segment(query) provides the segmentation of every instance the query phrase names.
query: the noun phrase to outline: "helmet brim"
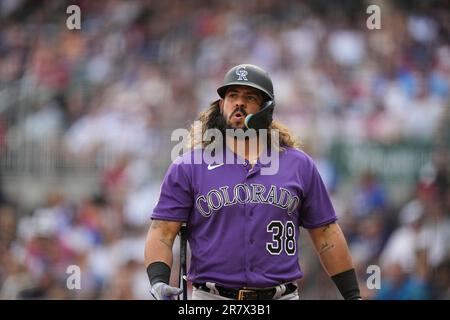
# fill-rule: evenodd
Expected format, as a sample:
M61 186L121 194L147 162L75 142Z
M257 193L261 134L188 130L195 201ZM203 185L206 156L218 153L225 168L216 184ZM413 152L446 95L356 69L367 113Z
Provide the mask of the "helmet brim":
M224 99L226 92L228 87L236 85L237 86L246 86L251 87L257 89L262 92L267 99L272 100L275 98L266 90L262 87L256 84L252 83L248 83L240 81L234 81L236 82L227 83L226 85L222 86L217 89L217 92L222 99Z

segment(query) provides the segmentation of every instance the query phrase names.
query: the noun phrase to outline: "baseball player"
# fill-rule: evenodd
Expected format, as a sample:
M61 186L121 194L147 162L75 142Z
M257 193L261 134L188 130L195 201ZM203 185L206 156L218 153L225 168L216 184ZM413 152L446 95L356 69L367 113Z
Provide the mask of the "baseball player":
M153 212L145 250L145 261L151 286L151 292L155 299L174 299L183 289L170 286L169 281L173 257L171 248L182 223L187 223L187 237L192 253L188 279L193 285L192 299L224 299L253 300L272 299L295 300L299 299L296 281L303 276L298 260L298 242L300 226L307 228L324 269L336 284L344 299L361 299L354 267L344 235L336 222L337 218L327 192L313 160L298 148L292 136L286 128L272 119L275 102L272 82L267 72L254 65L244 64L233 67L226 73L223 85L216 90L221 98L211 104L199 117L202 132L208 129L217 129L224 133L225 149L233 155L233 163L224 162L193 164L192 158L198 153L203 154L210 141L193 141L194 149L178 158L169 168L162 184L160 198ZM267 175L262 174L262 169L269 164L259 161L263 150L278 156L279 168L275 174ZM243 139L229 134L228 130L269 129ZM275 129L278 133L278 142L267 138L267 146L257 142L259 134L269 134ZM256 140L257 149L248 147Z

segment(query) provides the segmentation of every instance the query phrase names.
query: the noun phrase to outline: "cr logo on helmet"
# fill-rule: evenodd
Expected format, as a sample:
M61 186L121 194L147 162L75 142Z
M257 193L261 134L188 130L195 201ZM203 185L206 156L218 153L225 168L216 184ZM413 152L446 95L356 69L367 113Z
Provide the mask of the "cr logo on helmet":
M247 77L245 77L249 74L248 73L245 69L245 67L241 67L237 69L236 70L236 74L240 77L236 80L241 81L243 80L248 81Z

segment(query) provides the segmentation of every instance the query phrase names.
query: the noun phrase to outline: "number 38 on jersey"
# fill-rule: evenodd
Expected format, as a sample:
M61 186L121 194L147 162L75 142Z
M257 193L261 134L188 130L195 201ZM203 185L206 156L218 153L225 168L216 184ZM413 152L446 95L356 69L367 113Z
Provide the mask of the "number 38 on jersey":
M292 221L287 221L284 225L282 221L277 220L273 220L267 225L266 230L267 232L272 233L272 241L266 243L266 248L268 252L272 255L280 255L284 250L287 255L293 256L296 252L296 239L295 226Z

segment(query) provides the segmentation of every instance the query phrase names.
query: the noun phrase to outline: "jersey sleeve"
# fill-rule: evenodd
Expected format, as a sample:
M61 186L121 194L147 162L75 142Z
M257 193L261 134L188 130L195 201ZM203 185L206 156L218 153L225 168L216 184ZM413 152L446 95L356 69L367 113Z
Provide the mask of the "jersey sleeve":
M175 221L181 221L186 222L193 207L193 201L191 179L187 171L187 167L180 162L175 161L171 165L165 175L161 188L160 196L151 216L152 219Z
M331 223L337 220L337 217L329 196L328 192L316 166L311 158L308 155L303 177L303 181L305 186L304 193L303 202L300 209L300 225L306 228L314 228Z

